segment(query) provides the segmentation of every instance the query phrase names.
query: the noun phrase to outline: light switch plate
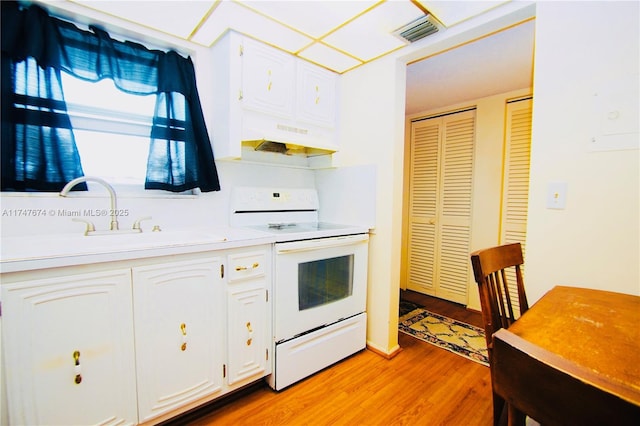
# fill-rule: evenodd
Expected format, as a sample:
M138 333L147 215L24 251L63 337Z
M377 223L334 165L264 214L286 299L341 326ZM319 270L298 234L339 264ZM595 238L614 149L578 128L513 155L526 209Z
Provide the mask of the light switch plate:
M550 182L547 187L547 208L552 209L563 209L566 207L567 189L568 186L566 182Z

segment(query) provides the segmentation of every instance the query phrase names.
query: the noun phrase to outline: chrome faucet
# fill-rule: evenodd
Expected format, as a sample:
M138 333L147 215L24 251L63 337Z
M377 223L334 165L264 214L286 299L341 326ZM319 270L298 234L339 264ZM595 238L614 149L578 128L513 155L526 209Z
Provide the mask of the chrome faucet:
M102 185L106 188L109 193L110 197L110 217L111 215L110 230L112 231L116 231L120 228L117 219L117 199L115 191L113 187L107 182L101 178L88 176L84 176L72 180L66 184L60 192L60 196L66 197L71 189L79 183L91 181L96 182Z

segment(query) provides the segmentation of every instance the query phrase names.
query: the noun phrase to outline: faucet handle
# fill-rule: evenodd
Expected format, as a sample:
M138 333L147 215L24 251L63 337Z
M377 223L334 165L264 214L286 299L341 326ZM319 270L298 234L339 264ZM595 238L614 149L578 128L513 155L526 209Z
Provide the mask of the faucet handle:
M91 232L95 232L95 227L93 223L87 220L82 219L78 218L72 218L72 221L85 223L86 225L85 233L83 234L86 236L90 234Z
M142 232L141 226L141 222L145 220L150 220L153 218L150 216L147 216L140 218L135 221L132 228L134 230Z

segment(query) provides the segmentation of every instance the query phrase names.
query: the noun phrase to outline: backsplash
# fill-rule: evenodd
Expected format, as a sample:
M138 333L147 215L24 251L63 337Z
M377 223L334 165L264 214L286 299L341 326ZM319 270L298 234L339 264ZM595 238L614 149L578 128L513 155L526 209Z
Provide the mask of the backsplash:
M212 228L223 228L229 226L229 200L231 188L235 186L266 186L315 187L315 173L311 170L222 161L217 164L221 185L221 191L201 194L197 196L172 196L168 198L152 197L136 197L118 193L118 218L120 229L132 228L134 221L150 215L153 219L142 221L142 231L150 230L155 224L166 230L197 227ZM83 232L86 226L71 219L75 217L93 222L97 229L108 229L110 220L108 212L110 208L109 197L105 189L98 186L93 194L85 193L72 194L66 198L60 197L57 193L45 194L4 193L0 196L1 232L2 237Z

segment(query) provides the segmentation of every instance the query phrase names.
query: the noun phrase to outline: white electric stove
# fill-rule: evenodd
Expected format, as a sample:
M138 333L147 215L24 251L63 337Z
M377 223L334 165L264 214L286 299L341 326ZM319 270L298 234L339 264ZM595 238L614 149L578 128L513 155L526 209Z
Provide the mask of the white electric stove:
M275 235L274 253L273 326L274 364L269 383L275 390L280 390L366 347L366 307L369 230L364 226L318 222L320 206L316 189L239 187L233 189L231 203L231 226L245 227Z

